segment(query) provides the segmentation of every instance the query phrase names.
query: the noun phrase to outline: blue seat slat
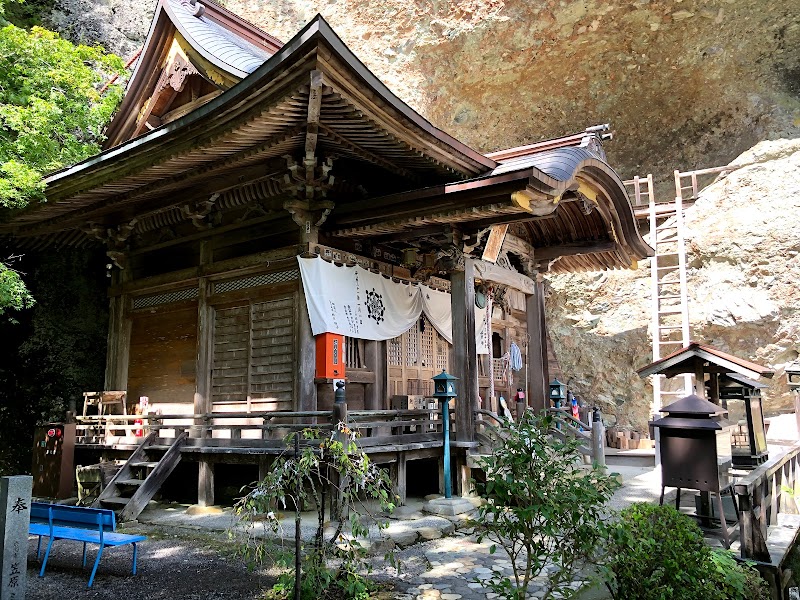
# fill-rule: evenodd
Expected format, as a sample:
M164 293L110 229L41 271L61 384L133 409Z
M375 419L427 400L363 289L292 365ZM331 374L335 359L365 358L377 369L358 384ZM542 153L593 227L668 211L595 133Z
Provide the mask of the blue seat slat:
M86 543L98 544L100 548L89 582L90 588L104 547L132 544L134 549L133 560L133 573L136 574L136 543L147 540L146 536L129 534L115 533L116 525L115 513L107 509L98 509L33 502L31 506L31 521L28 534L41 536L46 536L51 538L39 576L43 576L48 556L54 540L61 539L84 542L84 562ZM39 552L37 547L37 557Z
M100 543L100 536L99 531L86 530L80 529L78 530L66 527L53 527L53 536L58 539L68 539L83 542ZM114 533L103 533L103 545L119 545L146 540L146 536L128 534ZM49 536L49 530L44 534Z

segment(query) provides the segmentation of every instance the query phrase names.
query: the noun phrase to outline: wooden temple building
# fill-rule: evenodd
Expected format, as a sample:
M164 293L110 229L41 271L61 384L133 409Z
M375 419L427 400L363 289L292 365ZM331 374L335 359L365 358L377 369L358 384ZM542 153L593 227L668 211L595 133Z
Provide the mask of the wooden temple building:
M385 341L346 336L341 347L348 411L373 459L390 466L402 493L415 461L438 459L442 442L433 419L409 425L429 405L411 402L431 394L430 378L444 369L458 377L459 394L454 403L453 454L465 478L468 453L476 446L476 420L523 388L529 407L545 407L549 380L542 278L552 273L630 268L653 252L641 237L625 188L602 150L603 126L576 135L484 155L439 130L394 95L347 47L320 15L285 44L210 1L160 0L148 35L102 153L47 177L47 202L28 208L0 227L22 249L103 244L108 254L110 314L105 389L127 391L126 404L98 415L78 416L77 452L94 457L125 459L145 440L153 463L180 438L179 456L198 467L198 502L214 504L214 474L225 464L267 465L286 431L305 422L326 423L334 402L334 380L318 353L327 351L312 330L298 257L315 257L380 273L398 286L421 283L450 296L451 341L423 314L404 332ZM488 302L490 324L482 326L489 354L479 354L476 320ZM143 425L134 423L134 407L142 396L149 399Z

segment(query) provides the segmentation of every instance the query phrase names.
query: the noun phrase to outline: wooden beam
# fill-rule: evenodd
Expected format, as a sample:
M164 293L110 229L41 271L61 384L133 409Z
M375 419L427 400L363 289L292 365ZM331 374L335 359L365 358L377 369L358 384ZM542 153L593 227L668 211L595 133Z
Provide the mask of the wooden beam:
M297 400L293 409L299 411L317 411L317 388L314 382L316 366L316 342L312 332L306 301L304 287L301 283L296 298L296 319L298 324L296 328L297 352L298 361L297 378L295 385Z
M380 166L392 173L415 182L421 182L420 177L411 172L396 165L390 161L373 152L367 150L358 144L344 137L331 128L321 123L319 129L323 132L324 136L329 138L334 142L357 156Z
M553 246L534 248L534 253L533 257L535 261L543 261L552 260L561 257L612 251L616 249L615 243L611 241L586 241Z
M539 411L549 407L549 376L547 342L547 333L544 306L544 292L543 279L541 275L537 275L535 294L526 296L526 310L528 333L530 340L528 351L528 383L529 405L535 410Z
M315 171L316 161L315 157L318 137L321 105L323 89L323 75L321 71L317 70L312 70L310 74L309 101L308 99L306 134L304 150L305 165L306 171L306 180L308 184L313 184L316 177Z
M478 407L478 398L479 394L478 383L477 356L475 327L474 292L475 260L466 258L463 271L454 271L451 276L451 300L453 332L453 374L459 378L459 395L455 402L455 416L456 432L455 439L459 441L472 441L474 433L474 412Z
M483 260L475 260L474 265L476 278L486 281L490 281L509 286L521 291L526 294L535 294L535 282L530 278L522 274L508 270Z

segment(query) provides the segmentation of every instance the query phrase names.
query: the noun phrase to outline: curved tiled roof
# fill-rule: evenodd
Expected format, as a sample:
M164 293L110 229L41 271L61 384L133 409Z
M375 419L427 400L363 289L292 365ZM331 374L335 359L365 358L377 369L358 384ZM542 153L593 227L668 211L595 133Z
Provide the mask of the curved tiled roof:
M272 55L218 24L207 16L204 11L196 11L186 2L179 0L167 0L164 5L176 26L198 52L230 73L245 76L251 73L260 66Z

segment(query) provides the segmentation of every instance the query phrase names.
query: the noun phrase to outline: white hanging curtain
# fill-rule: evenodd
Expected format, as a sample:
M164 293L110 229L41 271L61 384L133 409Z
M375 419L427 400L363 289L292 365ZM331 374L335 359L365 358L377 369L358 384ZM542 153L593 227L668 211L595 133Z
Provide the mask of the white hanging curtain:
M319 257L307 259L298 257L300 269L313 335L329 332L356 338L372 340L387 340L400 336L413 326L423 311L439 334L452 344L452 322L450 294L425 286L396 281L358 266L338 266ZM476 309L476 337L479 354L489 354L488 345L482 332L486 330L487 310Z
M329 332L366 340L387 340L401 335L417 322L422 312L422 299L419 287L406 283L398 283L360 267L337 266L318 257L310 259L298 258L313 335Z
M422 293L423 311L438 333L451 344L453 343L452 330L452 319L451 294L431 288L421 283L419 287ZM475 306L476 347L478 355L489 354L489 346L487 321L489 313L488 307L481 309Z

